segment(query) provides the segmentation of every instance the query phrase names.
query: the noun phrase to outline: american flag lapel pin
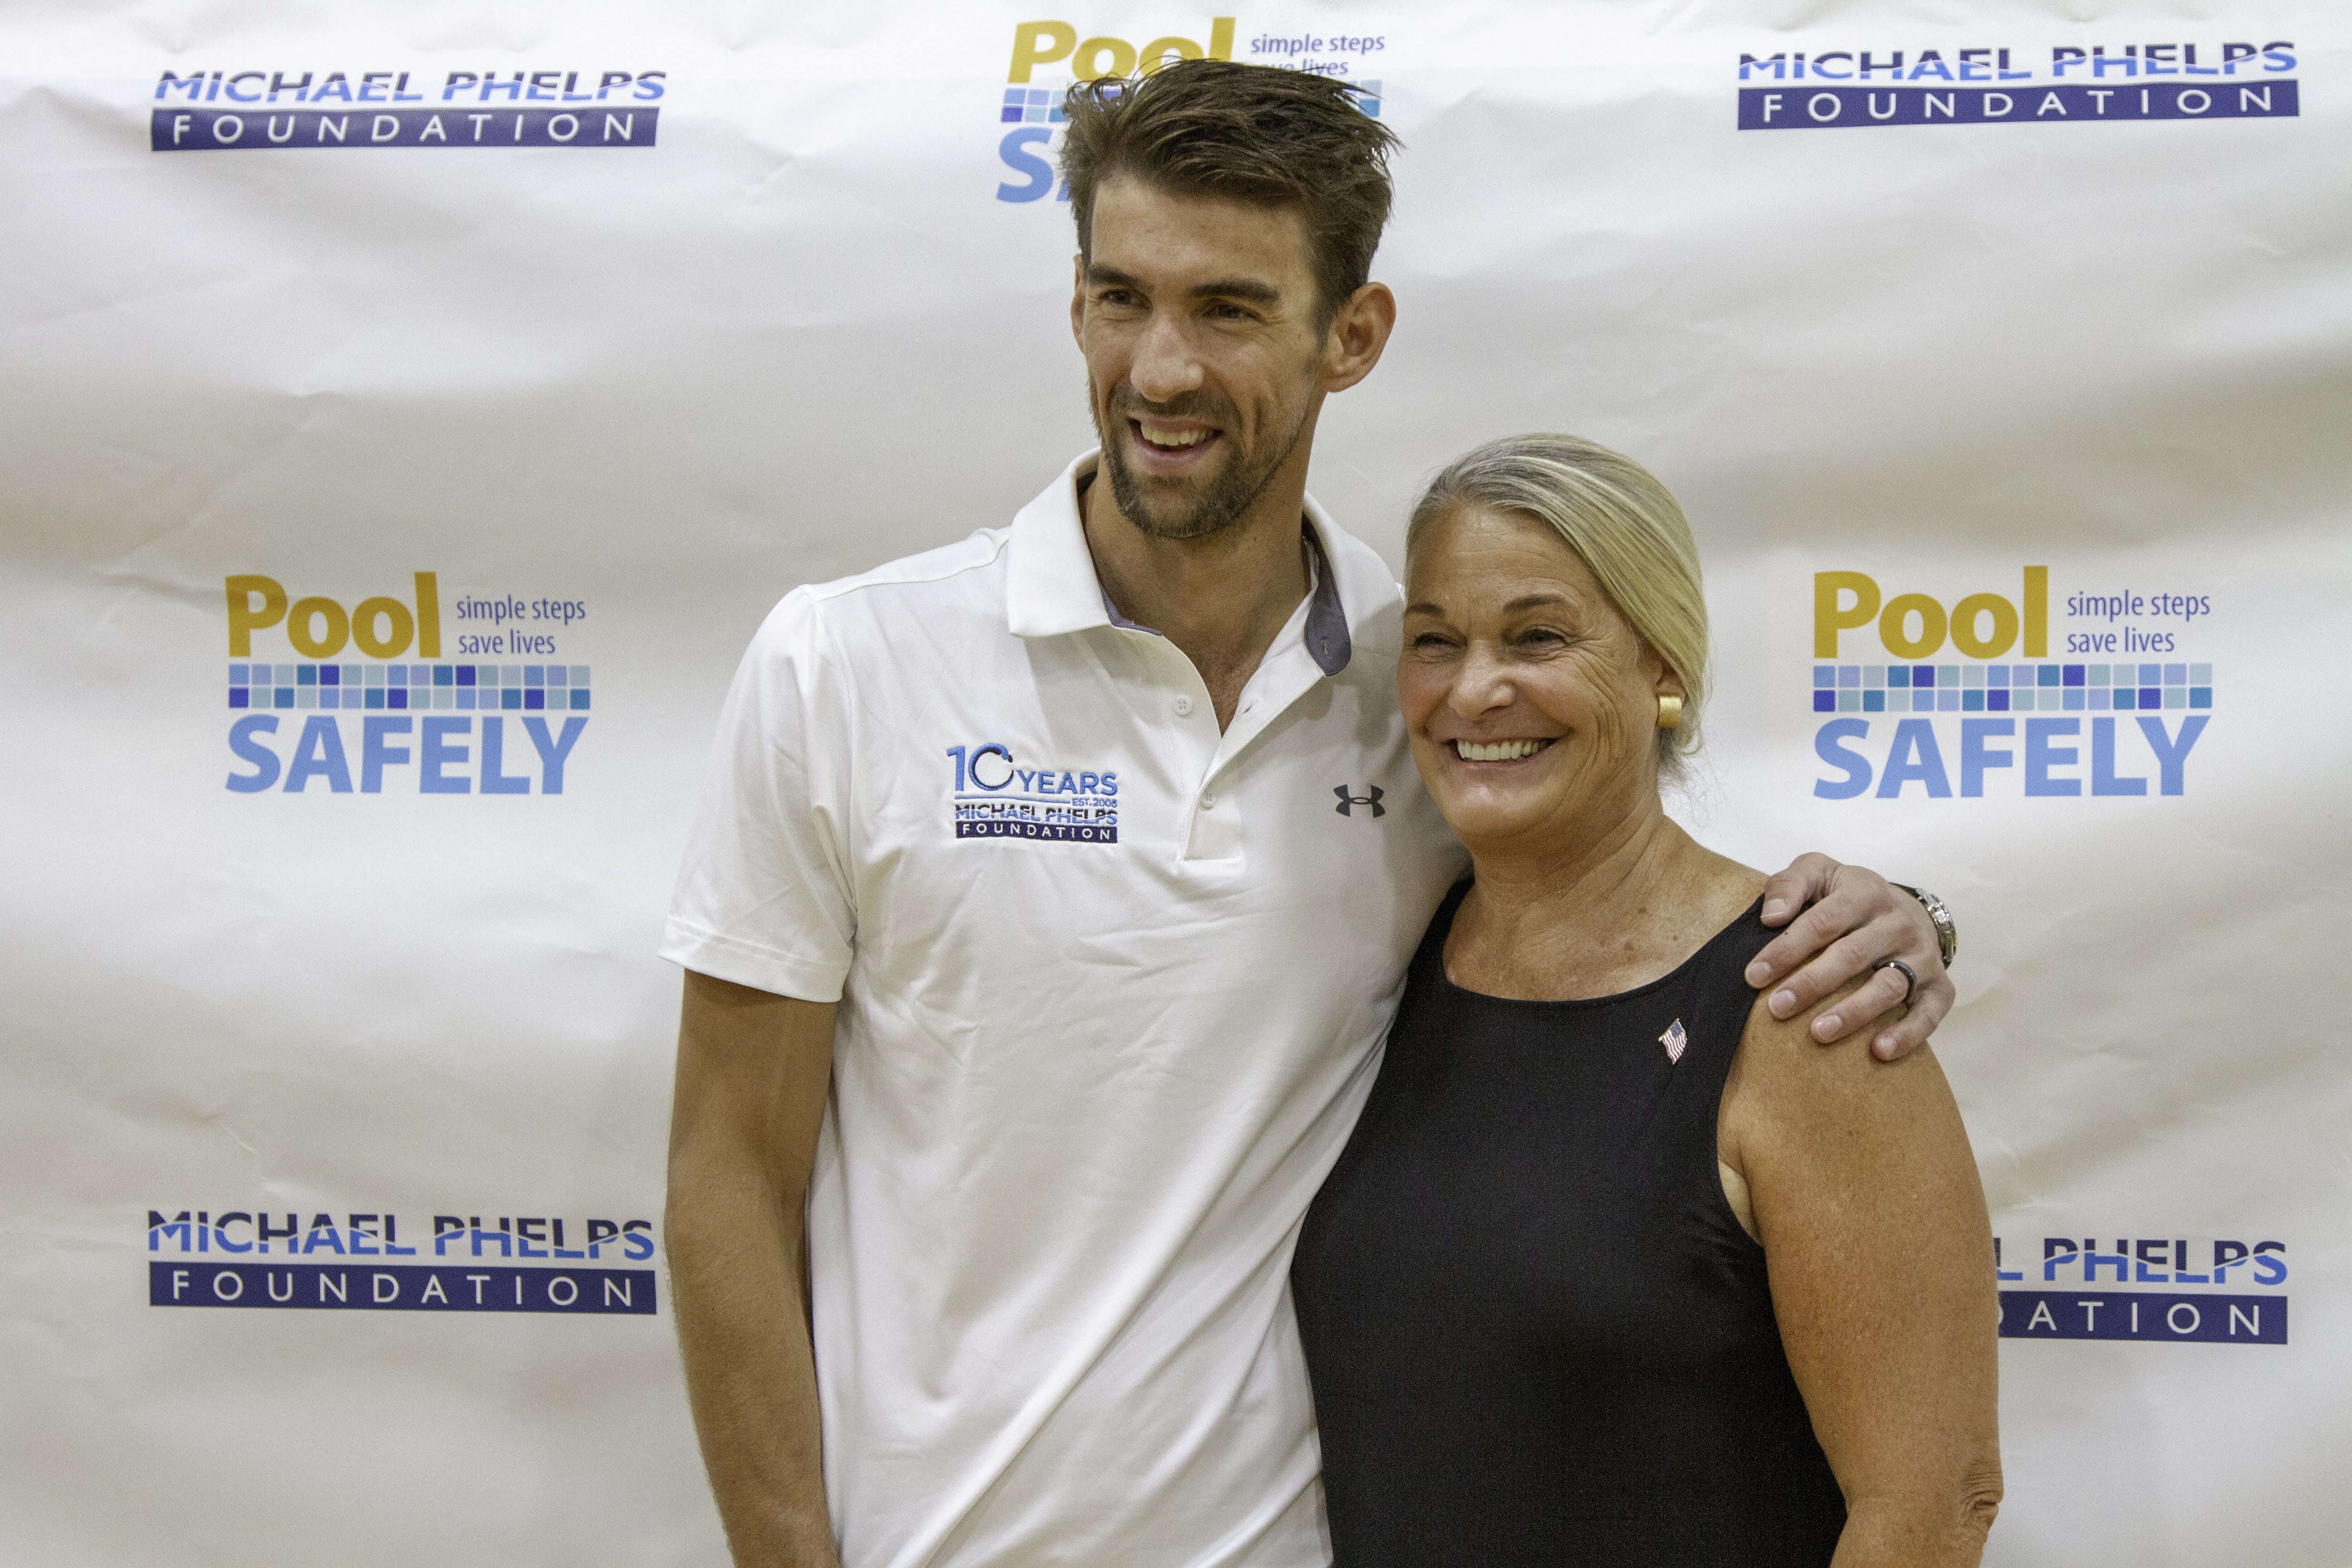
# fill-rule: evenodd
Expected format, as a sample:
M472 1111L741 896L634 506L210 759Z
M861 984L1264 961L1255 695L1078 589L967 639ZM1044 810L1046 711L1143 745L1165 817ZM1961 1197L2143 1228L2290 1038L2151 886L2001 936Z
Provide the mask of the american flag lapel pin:
M1667 1030L1659 1037L1671 1064L1678 1063L1687 1046L1687 1036L1682 1022L1677 1018L1671 1025Z

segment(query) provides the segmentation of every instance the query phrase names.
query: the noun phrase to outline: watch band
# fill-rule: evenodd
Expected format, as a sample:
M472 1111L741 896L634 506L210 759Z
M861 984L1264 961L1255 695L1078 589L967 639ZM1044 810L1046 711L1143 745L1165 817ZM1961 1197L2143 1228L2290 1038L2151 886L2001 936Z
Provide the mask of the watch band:
M1948 970L1956 959L1958 948L1957 924L1948 906L1935 894L1912 886L1890 883L1889 885L1915 898L1923 906L1937 933L1941 962Z

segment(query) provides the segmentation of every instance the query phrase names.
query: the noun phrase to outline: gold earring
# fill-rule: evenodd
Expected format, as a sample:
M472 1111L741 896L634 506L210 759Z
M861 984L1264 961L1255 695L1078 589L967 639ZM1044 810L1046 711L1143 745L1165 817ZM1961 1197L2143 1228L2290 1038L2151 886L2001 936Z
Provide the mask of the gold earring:
M1656 723L1657 728L1664 730L1673 730L1679 727L1683 710L1683 699L1677 696L1662 694L1657 699L1658 707Z

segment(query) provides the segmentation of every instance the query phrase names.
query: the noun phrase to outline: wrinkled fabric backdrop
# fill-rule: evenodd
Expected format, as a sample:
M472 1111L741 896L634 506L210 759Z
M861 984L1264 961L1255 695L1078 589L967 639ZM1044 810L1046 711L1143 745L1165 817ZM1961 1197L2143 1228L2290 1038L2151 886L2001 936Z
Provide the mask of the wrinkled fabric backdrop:
M1460 448L1509 430L1569 429L1639 457L1680 495L1705 550L1718 661L1705 769L1676 809L1711 844L1767 868L1818 846L1940 891L1961 919L1960 1005L1937 1043L1970 1125L2002 1250L2005 1507L1988 1560L2000 1564L2336 1564L2352 1534L2344 1024L2347 725L2340 698L2352 452L2352 23L2332 4L1447 4L727 5L21 4L0 25L0 343L5 1009L0 1009L0 1561L29 1564L712 1563L722 1557L673 1354L659 1220L677 975L652 949L722 692L749 633L782 593L999 524L1090 438L1066 310L1074 237L1048 160L1067 80L1201 52L1343 76L1407 142L1379 270L1402 305L1387 363L1326 410L1313 490L1394 563L1415 484Z

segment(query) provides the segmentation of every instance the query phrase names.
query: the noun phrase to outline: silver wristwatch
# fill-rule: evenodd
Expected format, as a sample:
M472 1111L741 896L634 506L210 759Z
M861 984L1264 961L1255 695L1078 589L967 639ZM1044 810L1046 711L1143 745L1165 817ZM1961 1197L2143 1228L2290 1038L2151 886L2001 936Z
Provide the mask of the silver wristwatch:
M1941 962L1948 970L1952 965L1958 952L1958 937L1956 922L1948 906L1936 895L1915 887L1889 883L1893 887L1916 899L1925 910L1937 933Z

